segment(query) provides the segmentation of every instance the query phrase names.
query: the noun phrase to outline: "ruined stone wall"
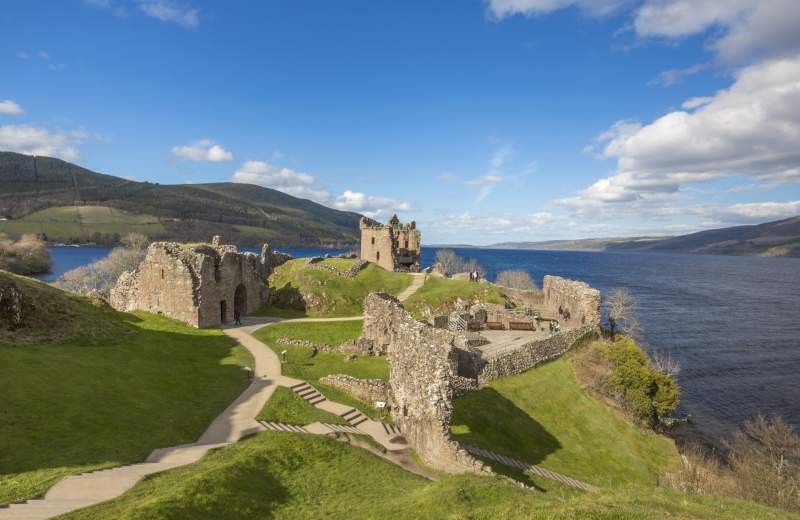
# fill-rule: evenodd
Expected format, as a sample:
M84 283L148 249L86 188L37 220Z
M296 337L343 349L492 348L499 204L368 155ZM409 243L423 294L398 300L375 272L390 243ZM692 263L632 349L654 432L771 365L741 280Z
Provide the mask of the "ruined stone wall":
M495 356L482 359L481 366L477 375L479 385L483 386L490 381L502 377L520 373L557 358L561 356L573 347L581 337L592 332L596 328L587 326L557 333L547 338L530 342L510 351L505 351Z
M241 287L242 315L253 311L268 302L269 290L266 280L273 268L287 260L289 256L272 253L266 244L262 250L262 254L240 253L233 245L219 245L214 245L188 246L176 243L158 242L150 245L146 257L136 271L122 274L111 292L110 304L115 308L124 311L142 310L166 315L197 327L215 326L234 319L237 289Z
M377 379L358 379L348 375L340 374L334 374L320 378L319 382L342 390L356 398L372 405L377 401L391 402L390 397L389 387L385 380Z
M426 463L439 470L456 473L489 471L483 464L464 451L450 436L450 424L455 386L465 386L457 374L458 355L455 351L453 334L445 330L436 329L427 324L414 320L394 297L374 292L365 299L365 319L364 336L376 345L386 345L390 368L390 387L393 400L392 416L409 443Z
M421 233L416 227L416 223L401 224L395 215L386 226L363 216L360 222L361 237L360 259L372 262L392 272L397 268L407 268L412 271L419 271L419 259L421 244Z
M370 262L366 260L360 259L353 263L353 264L349 269L345 271L328 264L320 263L310 263L309 268L313 269L326 271L347 279L352 279L356 277L360 271L364 269Z
M360 259L372 262L389 271L393 271L395 267L392 253L393 249L393 239L391 229L384 226L375 226L365 225L362 218L361 233Z
M600 323L600 292L584 282L571 280L555 276L548 275L543 278L544 307L555 317L562 320L558 313L559 306L569 311L571 318L567 324L571 326L580 327L584 326L599 327Z

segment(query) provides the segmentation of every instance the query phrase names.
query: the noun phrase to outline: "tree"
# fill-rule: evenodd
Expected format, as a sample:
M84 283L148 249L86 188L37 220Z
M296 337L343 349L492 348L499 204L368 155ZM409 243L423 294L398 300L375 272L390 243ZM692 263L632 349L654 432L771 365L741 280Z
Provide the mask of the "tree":
M638 300L630 294L626 288L615 288L610 293L605 300L604 305L607 310L609 330L613 341L617 332L622 332L634 338L640 335L641 331L639 323L635 314L638 308Z
M523 270L506 270L498 273L495 283L505 287L523 290L528 290L532 291L537 289L535 282L527 271Z
M30 234L23 235L19 240L14 241L0 233L0 269L24 275L43 273L49 271L52 266L52 260L46 243L36 235Z
M435 262L439 264L444 272L449 275L458 272L457 269L460 259L452 249L437 249L435 257Z

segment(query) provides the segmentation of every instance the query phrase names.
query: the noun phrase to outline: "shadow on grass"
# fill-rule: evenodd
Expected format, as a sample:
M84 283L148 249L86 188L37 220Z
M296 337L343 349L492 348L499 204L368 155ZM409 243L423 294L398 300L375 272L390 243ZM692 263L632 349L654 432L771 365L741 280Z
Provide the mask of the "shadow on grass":
M550 454L562 448L561 443L538 422L493 388L487 387L459 398L455 402L451 429L453 437L457 441L475 445L534 464L539 464Z

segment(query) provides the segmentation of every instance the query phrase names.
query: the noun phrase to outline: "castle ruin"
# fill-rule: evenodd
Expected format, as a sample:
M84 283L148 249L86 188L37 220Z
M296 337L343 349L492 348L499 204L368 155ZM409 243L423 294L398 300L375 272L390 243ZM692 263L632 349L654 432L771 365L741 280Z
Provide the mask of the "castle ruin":
M421 232L416 227L416 222L402 224L395 214L387 224L381 224L367 217L362 217L360 221L361 238L360 259L372 262L390 271L398 271L419 272L420 265Z
M115 309L126 312L139 310L163 314L196 327L212 327L233 321L236 313L242 316L259 308L267 303L269 295L267 279L274 268L287 260L288 256L272 252L265 243L260 254L239 252L235 245L222 245L217 235L210 244L183 244L167 242L158 242L150 244L145 258L136 270L123 273L111 292L110 303Z

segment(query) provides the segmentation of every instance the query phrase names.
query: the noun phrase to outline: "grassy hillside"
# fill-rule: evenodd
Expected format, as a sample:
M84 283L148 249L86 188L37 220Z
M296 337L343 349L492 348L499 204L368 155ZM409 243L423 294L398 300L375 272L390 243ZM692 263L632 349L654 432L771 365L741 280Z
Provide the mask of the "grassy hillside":
M218 330L198 330L163 317L143 313L134 315L119 313L97 303L21 277L13 277L16 283L34 302L28 330L4 333L0 340L0 366L14 376L0 379L0 504L40 494L64 475L143 460L153 449L194 441L220 412L246 387L247 382L240 365L251 363L248 353Z
M625 484L655 485L657 475L678 462L678 453L672 441L632 425L619 413L589 395L579 387L573 374L570 355L524 373L493 381L486 387L456 400L452 431L457 440L482 446L600 486L617 486Z
M303 520L314 518L359 520L364 519L505 519L512 520L577 519L603 519L650 520L656 518L696 519L789 519L795 516L747 503L715 498L680 494L657 489L629 489L607 490L600 493L562 496L522 489L496 478L467 475L445 477L436 482L427 481L365 451L324 437L276 432L266 432L236 444L213 452L197 463L149 478L118 499L64 516L69 520L124 520L166 518L262 519Z
M277 246L345 246L357 243L359 214L332 209L308 200L301 199L261 186L228 183L172 185L133 181L97 173L58 159L30 156L9 152L0 152L0 215L9 220L0 221L0 231L15 234L21 229L37 228L36 232L45 232L51 241L69 241L109 240L115 234L124 234L131 225L145 225L140 229L154 238L166 238L182 241L206 240L213 234L223 234L227 240L244 245L255 245L265 240ZM39 211L50 208L66 208L77 205L94 207L113 208L122 212L98 221L82 220L80 214L70 214L64 209L57 211L58 220L51 220L52 214L32 215ZM140 216L145 222L137 222L132 216ZM81 233L76 238L75 229Z
M408 274L391 272L371 263L352 280L327 271L316 269L313 264L309 265L302 259L296 259L279 266L271 276L269 282L273 292L273 306L261 312L263 314L292 317L311 316L354 316L362 314L364 299L370 292L381 291L396 295L411 284L411 278ZM346 271L356 260L330 259L324 262Z
M459 299L470 301L478 300L490 303L503 303L504 299L496 286L489 284L477 283L461 280L436 277L428 277L423 286L404 302L404 306L413 315L418 318L423 316L424 309L429 308L435 314L447 313L453 310L455 302Z

